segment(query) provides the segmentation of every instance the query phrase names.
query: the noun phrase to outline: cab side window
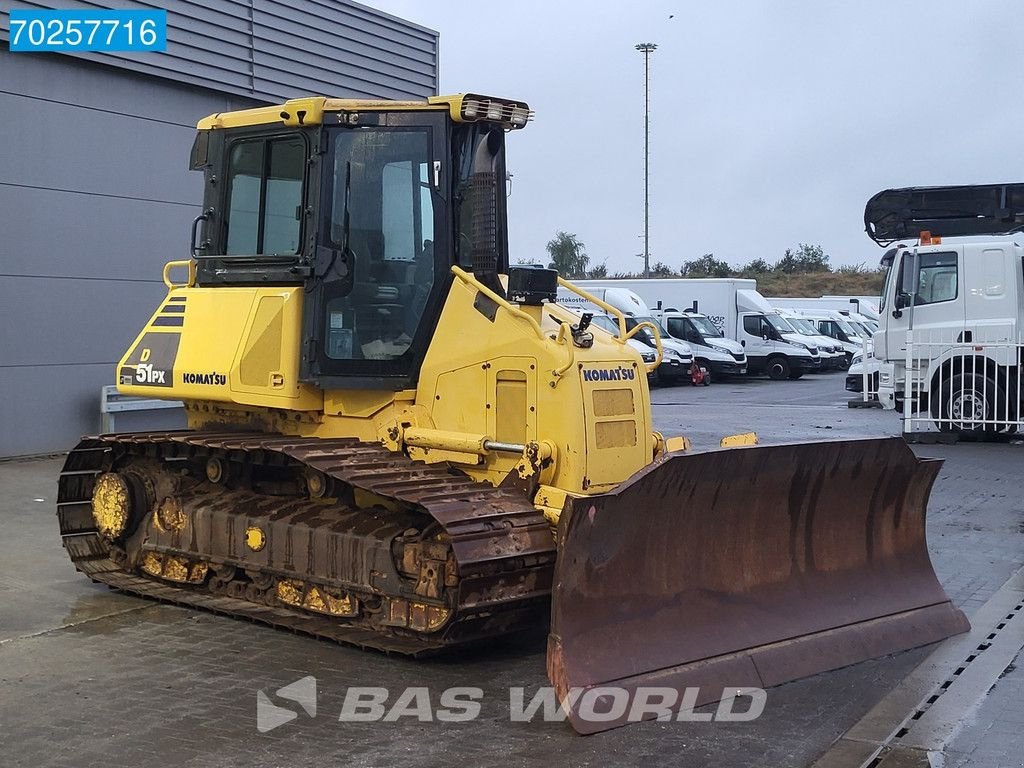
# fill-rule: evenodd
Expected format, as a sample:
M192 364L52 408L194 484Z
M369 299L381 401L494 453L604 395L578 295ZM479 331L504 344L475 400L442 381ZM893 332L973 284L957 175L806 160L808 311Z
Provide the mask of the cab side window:
M957 299L958 291L957 257L955 253L946 253L925 254L921 256L920 277L916 302L919 306Z
M269 139L245 140L234 143L230 149L227 175L228 201L224 225L226 229L224 254L229 255L292 255L299 252L302 214L303 185L305 168L305 142L299 135Z
M918 285L914 300L915 305L919 306L955 300L958 295L958 254L954 252L921 253ZM903 276L901 271L897 281L896 291L897 295L910 292L903 285ZM910 255L904 255L905 260Z
M764 331L763 329L764 319L760 316L755 316L745 316L743 322L744 331L750 335L759 337L763 336Z

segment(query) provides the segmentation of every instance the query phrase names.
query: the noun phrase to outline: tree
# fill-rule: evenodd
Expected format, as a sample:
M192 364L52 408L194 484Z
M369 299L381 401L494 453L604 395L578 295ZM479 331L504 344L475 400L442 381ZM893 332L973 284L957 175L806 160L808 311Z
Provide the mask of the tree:
M811 245L800 243L795 251L787 248L783 257L775 266L776 271L789 274L816 272L832 272L829 263L830 256L824 253L821 245Z
M595 266L590 269L589 274L590 279L604 279L608 277L608 271L605 262Z
M650 272L651 276L655 278L666 278L675 276L676 274L669 266L664 263L659 261L651 267Z
M772 266L765 260L761 258L756 258L751 261L741 268L740 272L747 274L764 274L768 273L772 270Z
M562 231L558 231L555 237L547 243L546 248L551 259L549 267L557 270L560 275L569 279L580 279L586 277L589 258L585 251L585 245L573 234Z
M681 265L680 272L684 277L728 277L733 273L730 265L726 262L715 258L713 253L707 253L698 259L694 260L686 261Z

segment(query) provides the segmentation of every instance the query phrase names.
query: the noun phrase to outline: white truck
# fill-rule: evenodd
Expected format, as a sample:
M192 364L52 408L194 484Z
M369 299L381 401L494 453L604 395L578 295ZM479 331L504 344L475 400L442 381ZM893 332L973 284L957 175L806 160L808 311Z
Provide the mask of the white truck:
M823 370L846 370L849 366L849 357L846 350L840 342L822 334L813 320L809 319L797 311L789 308L776 306L775 310L785 319L794 330L804 336L806 342L817 346L822 361L821 365Z
M810 311L831 310L846 313L857 313L876 320L878 316L878 297L856 296L841 296L827 295L817 298L769 297L768 301L774 306L785 306L800 311Z
M653 314L672 338L685 341L693 350L695 362L706 371L707 375L715 378L742 375L746 375L748 362L744 348L737 342L724 336L720 329L707 316L691 310L681 311L670 309L653 310Z
M771 379L799 379L804 373L821 369L821 360L816 346L805 342L756 290L756 281L751 279L716 278L702 279L677 278L673 279L578 281L578 285L587 290L615 287L627 289L635 293L648 305L664 311L672 310L683 312L689 310L707 317L725 337L740 344L746 355L748 373L767 373Z
M648 307L636 293L624 288L584 287L596 298L624 313L628 332L641 322L651 322L656 326L661 337L663 354L662 361L656 369L655 381L665 384L678 384L691 379L691 368L694 358L693 351L686 342L671 337L652 315ZM566 289L559 288L556 301L578 314L591 313L597 326L609 330L606 312L603 308ZM640 329L632 339L647 347L649 355L655 349L656 343L647 329ZM576 286L586 281L577 281ZM645 362L650 362L645 355Z
M879 399L883 407L903 409L905 419L924 419L943 431L975 434L1016 431L1024 427L1024 396L1021 373L1024 360L1024 247L1007 238L968 241L950 238L1003 235L1020 230L1024 215L1024 184L893 189L878 193L866 204L865 219L869 236L882 246L917 237L917 245L891 247L881 259L886 275L880 306L880 327L874 336L874 354L878 361Z
M812 322L819 332L841 347L846 357L847 368L851 362L854 356L863 351L864 338L859 331L849 324L846 317L838 311L830 310L805 310L800 313L811 322Z

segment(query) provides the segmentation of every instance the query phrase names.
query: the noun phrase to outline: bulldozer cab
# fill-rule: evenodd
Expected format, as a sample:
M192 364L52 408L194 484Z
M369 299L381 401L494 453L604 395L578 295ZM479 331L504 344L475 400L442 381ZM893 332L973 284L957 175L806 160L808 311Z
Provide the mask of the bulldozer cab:
M198 286L304 285L305 291L300 379L323 388L402 389L414 385L451 283L454 263L472 269L473 216L495 222L491 244L493 272L504 271L508 263L504 195L472 196L473 175L483 170L495 179L504 179L504 130L494 123L454 121L449 104L400 104L392 108L325 111L320 125L250 125L222 130L200 130L193 153L193 168L206 172L204 212L196 221L192 253L197 262L196 279Z

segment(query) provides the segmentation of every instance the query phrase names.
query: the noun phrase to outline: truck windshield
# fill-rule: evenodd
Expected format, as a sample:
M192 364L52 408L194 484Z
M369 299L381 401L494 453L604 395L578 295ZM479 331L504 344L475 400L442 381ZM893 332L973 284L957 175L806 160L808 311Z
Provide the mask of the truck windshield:
M893 266L895 261L895 257L898 251L895 247L886 252L883 256L880 262L880 267L885 270L885 274L882 292L879 302L879 312L881 313L885 308L886 297L888 294L893 271Z
M688 318L693 325L700 333L704 338L719 338L723 337L722 332L709 320L703 316L688 316Z
M630 331L640 323L647 322L654 324L662 338L668 337L669 335L656 320L649 316L641 317L634 317L626 316L626 323L627 330ZM649 329L643 328L632 337L650 346L656 346L655 340Z
M638 317L636 322L648 322L653 324L657 329L660 335L663 337L669 336L669 334L661 323L657 320L650 316L646 316L644 317Z
M619 330L616 322L611 317L604 315L598 315L593 317L592 321L592 325L610 333L613 335L618 335Z
M783 318L777 314L766 314L764 317L778 333L795 333L794 328Z
M854 338L859 337L860 334L845 320L836 318L835 323L847 337Z
M804 318L788 317L785 320L796 329L800 333L803 335L818 335L818 331L810 321Z

